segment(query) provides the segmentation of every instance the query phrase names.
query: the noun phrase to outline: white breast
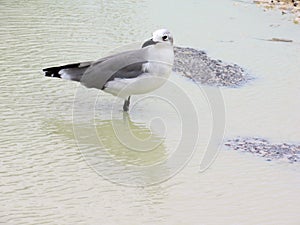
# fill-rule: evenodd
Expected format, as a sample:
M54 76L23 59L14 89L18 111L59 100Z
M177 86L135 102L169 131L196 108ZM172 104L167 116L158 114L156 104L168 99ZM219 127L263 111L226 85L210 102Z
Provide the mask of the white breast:
M155 44L157 45L153 45L148 48L148 57L147 57L149 62L147 66L147 70L152 74L156 74L158 76L169 76L172 70L173 65L174 61L174 54L173 47L169 45L163 44Z

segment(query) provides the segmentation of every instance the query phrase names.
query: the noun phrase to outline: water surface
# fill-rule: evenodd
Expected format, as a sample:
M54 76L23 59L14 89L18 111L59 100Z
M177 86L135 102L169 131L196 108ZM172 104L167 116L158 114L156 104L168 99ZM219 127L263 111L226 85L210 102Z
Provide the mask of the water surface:
M211 109L203 92L192 82L175 74L171 78L172 83L177 84L195 104L199 138L194 152L180 172L167 181L142 188L130 187L116 184L142 182L148 184L173 175L173 166L183 161L170 161L175 164L165 163L179 143L182 118L188 123L194 123L194 117L183 109L181 118L168 102L155 98L133 99L136 103L129 117L120 112L122 104L111 113L114 97L92 90L85 92L90 98L73 102L79 87L77 83L42 77L41 68L67 63L96 59L101 57L117 47L146 39L156 28L167 27L174 33L176 44L206 50L210 56L239 64L256 76L256 80L240 88L227 88L221 89L224 100L226 115L225 137L246 136L261 136L275 141L296 142L300 140L299 95L300 28L273 12L266 12L252 5L226 1L216 4L212 1L177 1L172 4L163 1L125 1L0 1L1 45L0 68L2 72L0 99L1 126L0 187L0 222L6 224L197 224L299 224L300 165L277 162L268 162L247 154L221 150L213 164L205 172L199 173L201 159L210 140L213 123ZM114 135L114 125L119 128L126 140L131 137L129 130L151 147L157 144L157 148L145 156L140 152L129 151ZM153 170L135 171L128 169L130 165L147 166L157 164L163 165ZM292 43L265 42L257 39L275 37L293 39ZM171 96L167 86L159 90L160 96ZM79 117L73 117L75 106L80 106ZM87 113L96 112L93 117L80 117L82 112ZM189 130L191 141L195 141L193 130Z

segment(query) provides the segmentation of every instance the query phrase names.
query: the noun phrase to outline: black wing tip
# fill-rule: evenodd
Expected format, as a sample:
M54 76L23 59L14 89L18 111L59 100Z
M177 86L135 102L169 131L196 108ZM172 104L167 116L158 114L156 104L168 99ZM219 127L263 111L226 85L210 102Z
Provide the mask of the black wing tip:
M72 63L74 64L69 64L61 66L45 68L42 70L45 74L45 76L50 77L54 77L61 78L61 75L59 73L60 70L65 69L74 68L78 68L80 65L80 63Z
M45 68L41 71L43 71L45 76L48 77L54 77L61 78L61 75L59 73L60 68L58 67L53 67L49 68Z
M45 76L48 77L62 78L61 77L61 75L57 73L49 72L45 72Z

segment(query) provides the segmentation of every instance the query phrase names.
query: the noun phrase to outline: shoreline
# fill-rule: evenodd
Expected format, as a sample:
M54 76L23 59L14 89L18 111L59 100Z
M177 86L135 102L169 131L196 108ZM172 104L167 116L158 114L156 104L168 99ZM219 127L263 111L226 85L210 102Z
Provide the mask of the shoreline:
M300 24L300 0L255 0L253 1L256 5L261 6L266 10L272 9L279 10L281 11L282 15L287 14L292 14L294 15L293 22L296 24Z

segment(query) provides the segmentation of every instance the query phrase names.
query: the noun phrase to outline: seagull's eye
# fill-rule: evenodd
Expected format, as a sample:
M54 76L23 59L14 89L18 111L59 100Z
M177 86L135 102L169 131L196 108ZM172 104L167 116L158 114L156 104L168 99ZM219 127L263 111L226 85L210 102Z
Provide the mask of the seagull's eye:
M167 41L168 40L168 36L167 35L163 35L165 36L162 36L163 41Z

